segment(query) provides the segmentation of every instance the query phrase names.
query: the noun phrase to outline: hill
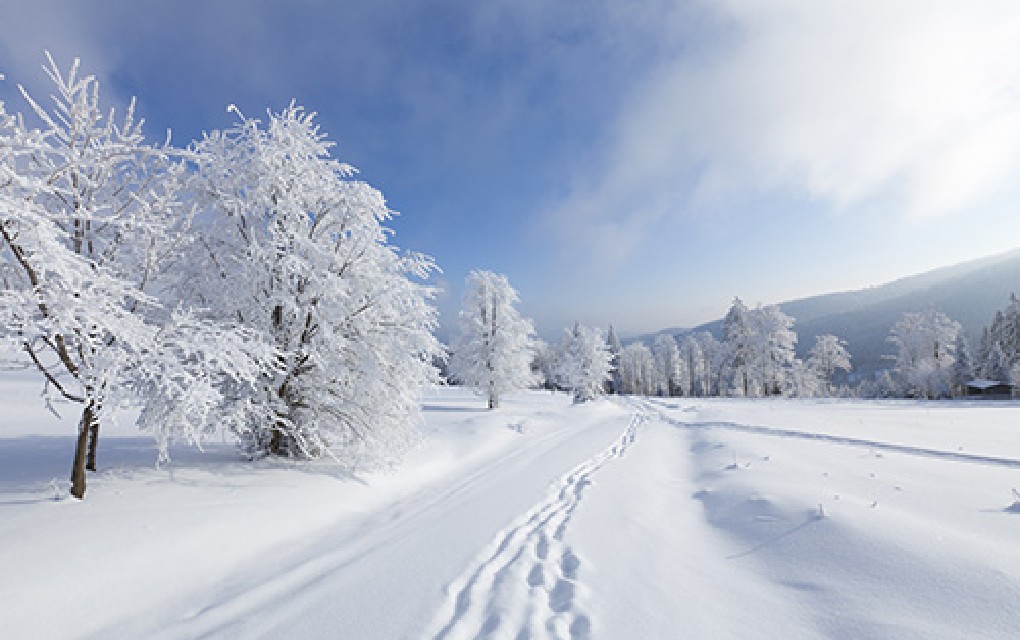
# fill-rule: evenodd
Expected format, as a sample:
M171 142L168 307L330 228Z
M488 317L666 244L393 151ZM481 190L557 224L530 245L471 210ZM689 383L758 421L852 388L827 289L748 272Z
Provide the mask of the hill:
M798 352L803 358L813 344L815 336L831 333L847 341L856 373L867 376L888 366L882 355L891 353L891 347L886 339L892 326L903 313L922 310L932 306L960 322L975 347L982 328L990 323L995 311L1006 306L1011 293L1020 291L1020 249L1009 252L937 269L861 290L826 294L780 303L780 308L796 320L795 328L799 337ZM682 336L689 332L710 331L718 336L721 329L721 319L690 329L667 329L661 332ZM650 344L656 334L642 338Z

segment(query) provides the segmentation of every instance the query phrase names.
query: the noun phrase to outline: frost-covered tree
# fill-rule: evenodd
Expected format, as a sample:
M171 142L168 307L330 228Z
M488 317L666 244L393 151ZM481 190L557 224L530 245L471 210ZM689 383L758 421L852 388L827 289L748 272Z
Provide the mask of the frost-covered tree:
M434 268L432 260L418 254L401 254L389 243L386 222L394 215L378 190L354 178L355 169L330 157L331 144L315 123L313 114L292 103L280 113L269 113L266 124L231 109L239 119L233 128L208 134L194 147L198 170L193 185L202 205L203 241L193 247L189 269L180 286L215 319L237 321L265 336L277 351L276 367L242 397L248 417L234 428L251 455L331 456L349 465L370 465L395 459L413 440L421 386L437 378L433 362L442 352L432 333L436 320L431 288L422 283Z
M463 308L460 313L460 332L452 347L450 366L452 376L460 383L477 387L486 395L489 409L497 408L503 395L508 392L529 387L536 381L530 367L534 351L534 328L530 320L522 317L515 307L520 298L505 276L488 271L477 270L471 272L467 278Z
M1020 363L1020 299L1011 293L1009 304L1003 309L996 311L991 324L983 330L975 366L981 376L988 379L1005 381L1009 380L1009 374L1015 364Z
M951 391L952 368L955 362L955 350L961 326L943 313L931 308L923 312L904 314L891 330L888 340L896 346L895 370L907 394L917 397L930 398L947 397Z
M608 385L609 393L615 394L619 394L621 385L619 373L619 360L623 347L613 325L610 324L608 330L606 341L611 354L611 379Z
M707 395L705 370L706 364L702 348L697 337L693 335L686 335L680 346L680 356L683 361L686 374L683 385L683 394L689 396L698 396Z
M703 355L703 390L702 395L710 396L724 394L726 390L726 382L730 357L730 351L726 344L717 340L710 332L701 332L696 336Z
M533 342L533 354L531 368L532 372L535 377L535 383L546 389L555 390L558 385L558 362L559 358L558 349L541 339L536 338Z
M985 372L985 368L991 348L991 334L987 326L982 329L977 352L975 355L974 367L976 376L981 377L988 377Z
M55 87L52 108L43 108L22 88L31 115L9 115L0 106L0 266L3 272L0 311L4 339L16 347L45 380L45 397L81 404L82 409L71 476L71 494L81 499L86 491L86 469L95 469L100 422L110 410L125 403L149 403L141 418L142 425L156 426L163 458L169 434L179 431L194 440L209 423L214 408L224 406L223 385L248 380L260 370L257 345L250 336L201 321L174 300L162 277L172 268L187 234L188 219L181 200L181 176L185 170L178 153L167 146L146 143L132 101L122 118L100 106L98 82L92 76L80 75L77 59L65 75L50 57L46 70ZM176 411L159 410L176 405Z
M754 359L755 339L749 310L739 297L734 300L723 321L723 335L728 357L725 367L732 388L738 395L747 396L751 395L754 378Z
M975 378L975 367L968 340L964 332L960 331L957 336L955 348L955 361L952 368L952 390L955 395L963 395L966 391L966 384Z
M807 367L817 380L819 391L827 395L832 395L832 377L838 369L848 373L851 369L850 355L846 348L846 342L831 334L825 334L816 337L816 341L809 354L807 362Z
M654 339L652 351L656 369L657 394L665 396L676 396L682 393L683 386L685 363L681 358L676 339L670 334L660 334Z
M604 335L600 329L576 324L572 329L566 330L559 351L558 379L563 386L571 391L575 403L583 403L594 399L604 391L607 382L611 379L612 369L612 353Z
M789 386L789 373L795 358L796 333L792 329L794 320L775 306L760 307L750 311L737 297L723 321L723 330L727 357L724 368L731 392L741 396L779 395L785 393Z
M656 374L653 356L648 347L643 342L635 342L624 347L621 353L619 370L621 378L621 385L622 393L632 395L654 395L656 388Z
M787 376L788 381L787 388L787 394L796 397L817 397L825 394L824 386L817 374L809 365L800 359L796 359L789 369Z
M1011 366L1008 358L1002 346L999 342L993 342L984 366L983 371L984 377L990 380L1004 382L1010 380L1011 370Z
M797 336L793 329L794 320L775 306L768 306L754 310L750 315L752 326L753 341L752 370L756 372L758 381L756 386L765 395L783 395L787 390L789 372L795 361L795 348Z

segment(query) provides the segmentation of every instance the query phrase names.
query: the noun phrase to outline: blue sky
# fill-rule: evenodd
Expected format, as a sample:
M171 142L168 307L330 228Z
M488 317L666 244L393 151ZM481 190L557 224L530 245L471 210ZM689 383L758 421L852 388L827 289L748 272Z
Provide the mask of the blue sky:
M0 6L0 98L18 110L17 82L44 97L43 49L65 64L78 55L85 69L101 78L108 101L121 104L135 94L150 137L161 138L169 127L178 145L233 122L225 107L235 103L249 116L297 102L318 113L321 126L337 143L336 156L357 166L398 211L396 244L433 255L444 270L443 321L452 324L467 271L479 267L505 273L521 293L523 309L549 337L575 319L632 333L700 323L723 315L733 296L764 303L876 284L915 272L1011 249L1020 244L1020 4L1014 2L718 0L714 2L469 0L352 2L316 0L269 1L83 2L37 0Z

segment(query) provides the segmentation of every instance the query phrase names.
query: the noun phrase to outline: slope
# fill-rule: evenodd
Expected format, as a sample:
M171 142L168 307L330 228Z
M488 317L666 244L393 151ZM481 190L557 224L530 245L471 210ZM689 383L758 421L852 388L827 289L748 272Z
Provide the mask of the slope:
M867 377L889 366L883 355L892 353L887 337L892 326L904 312L920 311L932 306L961 323L975 347L982 328L990 323L995 311L1006 306L1011 293L1020 291L1020 249L1010 252L934 270L861 290L826 294L780 303L780 308L796 320L795 329L799 336L798 353L803 358L813 345L815 336L831 333L847 341L856 374ZM668 329L663 332L681 336L690 332L707 331L719 336L721 329L721 319L688 330ZM650 344L656 334L639 338Z

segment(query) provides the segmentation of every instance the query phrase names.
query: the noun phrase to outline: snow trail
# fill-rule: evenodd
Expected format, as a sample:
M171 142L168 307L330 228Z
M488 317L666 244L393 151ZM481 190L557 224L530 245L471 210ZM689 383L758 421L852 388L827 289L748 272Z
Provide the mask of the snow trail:
M923 457L975 464L1016 468L1020 468L1020 460L1012 458L968 453L892 443L871 439L746 424L728 421L713 421L685 422L672 417L654 401L645 400L641 402L647 410L655 414L655 418L676 427L689 430L715 428L732 431L783 438L817 441L849 446L857 446Z
M635 440L638 428L648 417L643 407L635 404L635 411L623 433L606 448L572 469L553 485L547 498L534 506L497 534L478 557L477 561L449 584L444 604L430 626L428 636L438 640L453 640L461 638L590 638L592 621L584 608L578 576L581 560L564 540L567 527L593 476L610 460L622 457Z

